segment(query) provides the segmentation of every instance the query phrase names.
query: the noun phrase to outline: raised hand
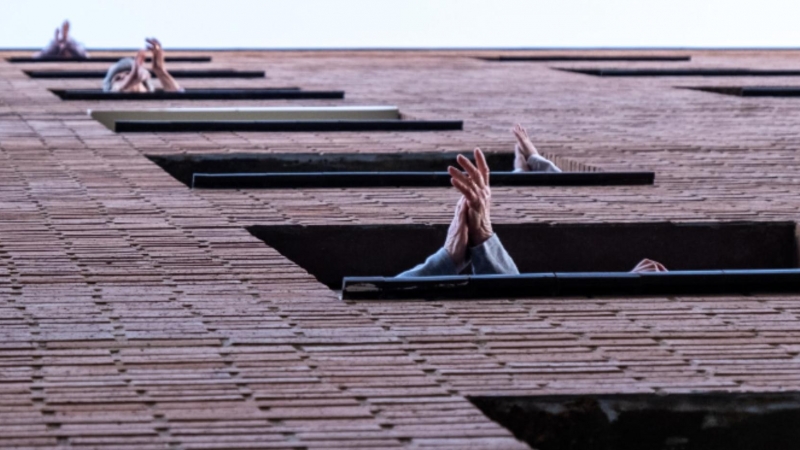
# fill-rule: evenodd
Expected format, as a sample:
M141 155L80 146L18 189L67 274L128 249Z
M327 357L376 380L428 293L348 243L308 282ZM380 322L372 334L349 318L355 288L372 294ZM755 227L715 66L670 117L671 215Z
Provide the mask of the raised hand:
M133 66L130 72L125 75L115 89L121 92L137 92L141 89L143 89L143 83L150 79L150 74L144 66L146 54L144 50L140 50L135 57Z
M61 37L60 41L65 43L68 42L69 38L69 34L70 24L68 20L65 20L62 24L62 28ZM58 38L58 32L56 36L57 37L56 41L60 40Z
M645 258L636 265L631 271L633 273L658 272L668 272L668 269L662 264L656 261Z
M444 247L450 256L457 268L461 269L465 263L466 257L466 252L469 240L467 216L468 206L465 197L462 196L457 203L454 216L449 227Z
M147 45L147 49L152 53L152 66L154 72L166 72L165 65L165 58L163 48L159 41L154 38L146 38Z
M533 155L539 155L539 153L529 137L526 130L519 124L515 124L512 131L517 140L517 144L515 146L515 151L521 154L526 160Z
M165 53L161 44L156 38L148 38L146 41L148 50L152 52L152 65L153 71L161 83L162 86L165 91L174 92L179 92L184 90L168 72L166 69L165 60Z
M470 245L477 246L489 239L493 234L490 217L491 193L489 182L489 169L482 151L476 147L474 154L477 166L460 154L457 159L458 164L463 168L465 172L460 171L454 167L447 167L451 177L451 183L464 195L468 208L467 217Z

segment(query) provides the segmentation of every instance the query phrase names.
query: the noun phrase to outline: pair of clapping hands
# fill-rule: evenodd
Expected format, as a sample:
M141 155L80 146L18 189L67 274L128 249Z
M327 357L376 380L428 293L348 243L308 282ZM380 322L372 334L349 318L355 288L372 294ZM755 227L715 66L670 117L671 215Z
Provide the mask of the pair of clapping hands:
M477 147L474 151L475 164L461 154L456 158L463 171L452 166L448 167L452 184L462 195L457 204L452 222L449 227L445 243L445 249L459 269L464 266L468 247L480 245L492 237L493 233L490 217L491 193L489 180L490 172L484 154ZM648 259L643 259L630 271L634 273L657 272L668 272L667 268L662 264L656 261Z
M461 154L456 158L463 171L452 166L448 167L452 184L462 195L457 204L454 217L449 227L445 244L445 248L457 267L462 268L466 261L466 255L468 247L481 245L493 235L490 217L491 195L489 180L489 169L484 154L478 147L474 150L475 164Z
M87 56L81 45L71 39L69 35L70 26L69 21L63 21L61 28L55 28L54 38L44 50L35 54L34 57L55 57L68 59L69 58L86 58Z
M133 69L125 74L123 80L115 80L115 82L120 81L121 83L120 91L125 91L130 88L146 82L151 79L150 73L144 64L148 51L152 53L152 70L160 79L166 72L164 51L160 42L154 38L146 38L147 46L147 50L139 50L134 60Z

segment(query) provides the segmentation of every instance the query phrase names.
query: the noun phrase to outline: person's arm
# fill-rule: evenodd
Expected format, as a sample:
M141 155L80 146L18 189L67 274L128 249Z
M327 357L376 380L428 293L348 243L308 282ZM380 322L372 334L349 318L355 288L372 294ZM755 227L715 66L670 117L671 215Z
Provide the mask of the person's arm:
M439 276L457 275L470 263L466 257L468 242L468 229L467 222L468 206L465 198L461 197L456 206L454 216L448 229L444 247L426 259L425 262L396 276L400 278L407 277L416 277Z
M445 276L454 275L458 275L460 271L453 261L450 255L445 248L441 248L435 253L427 258L425 262L397 275L396 278L415 277Z
M73 39L69 39L66 43L66 47L70 54L70 58L81 59L88 59L89 56L85 49L83 45Z
M145 59L145 51L139 51L135 59L131 69L128 74L123 78L122 83L113 86L111 91L116 92L126 92L134 86L138 84L143 83L147 76L149 76L143 66Z
M59 56L60 52L60 30L57 28L55 31L54 39L50 41L48 45L39 52L34 53L33 58L54 58Z
M152 70L161 83L163 90L169 92L184 92L184 90L178 83L166 70L162 69L160 70L155 68Z
M532 172L558 173L563 172L555 164L546 158L538 154L533 154L527 158L527 162Z
M146 40L148 44L148 48L152 53L152 58L153 62L152 66L153 72L160 82L164 91L171 92L183 92L184 90L168 72L165 65L165 56L163 48L158 40L154 38Z
M513 260L504 248L496 234L495 234L481 244L470 249L471 261L473 269L473 273L477 275L487 275L496 274L515 275L520 273Z

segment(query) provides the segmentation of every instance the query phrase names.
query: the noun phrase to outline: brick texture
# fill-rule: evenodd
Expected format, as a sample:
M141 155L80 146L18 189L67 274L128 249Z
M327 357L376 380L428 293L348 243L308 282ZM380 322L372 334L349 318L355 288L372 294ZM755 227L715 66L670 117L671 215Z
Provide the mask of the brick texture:
M799 51L694 51L692 62L587 63L495 63L472 58L494 52L214 52L209 68L264 69L266 80L182 80L186 87L239 87L300 86L307 89L344 89L345 101L231 101L224 105L397 105L408 118L465 119L465 131L428 133L238 133L114 134L85 115L87 109L174 106L221 106L220 102L62 102L47 88L96 88L98 80L29 80L22 72L26 65L0 62L0 408L0 443L13 448L209 449L528 448L469 404L467 396L800 389L800 299L792 296L629 298L374 303L348 303L243 228L255 224L447 223L458 195L451 189L375 189L192 191L148 160L144 155L185 153L382 152L513 150L512 123L522 121L544 152L566 162L609 170L655 170L656 186L569 188L496 188L492 217L497 222L572 222L796 220L800 194L800 102L791 98L739 98L675 88L680 86L799 85L793 78L600 78L550 69L554 67L687 67L798 68ZM175 68L198 68L199 64L171 64ZM89 68L65 63L54 68Z

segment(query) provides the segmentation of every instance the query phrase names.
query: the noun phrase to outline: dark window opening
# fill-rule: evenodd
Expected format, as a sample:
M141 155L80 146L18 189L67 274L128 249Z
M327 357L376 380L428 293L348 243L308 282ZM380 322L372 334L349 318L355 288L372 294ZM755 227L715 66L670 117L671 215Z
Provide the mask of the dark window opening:
M52 92L63 100L266 100L289 99L343 99L345 94L343 91L305 91L295 87L279 87L277 88L242 89L189 89L179 92L158 91L143 93L121 92L107 92L100 90L77 89L73 90L51 89Z
M730 269L787 269L797 267L795 224L791 222L656 223L586 224L494 224L494 230L522 273L545 274L556 272L628 272L643 258L656 259L674 271L696 271ZM250 226L248 231L313 275L322 283L336 290L341 289L343 277L392 277L422 262L443 245L448 225L410 225L283 226Z
M60 58L46 57L42 58L22 57L11 57L5 59L10 63L100 63L115 63L121 59L132 56L130 55L121 55L119 56L95 56L83 59L71 58ZM212 56L167 56L165 59L166 62L199 63L212 62ZM152 62L152 57L147 57L145 62Z
M738 86L716 87L709 86L707 87L686 87L689 89L713 93L735 96L748 97L800 97L800 86Z
M149 120L133 121L119 120L115 122L115 132L122 132L298 132L409 132L432 131L455 131L463 129L463 122L454 120L395 120L291 120L241 121L231 120L209 121L199 120L189 121Z
M508 397L473 397L469 400L491 419L508 429L520 440L539 450L757 450L763 449L780 450L797 449L800 438L800 392L764 393L721 393L572 395Z
M684 270L654 273L609 272L557 272L523 273L519 275L469 275L407 278L379 277L344 277L342 284L342 298L346 300L436 300L495 299L499 298L568 297L710 295L744 295L768 293L800 293L800 269L744 269L740 270Z
M427 152L423 153L343 154L254 154L250 153L187 155L148 155L150 159L181 182L192 188L298 188L426 186L450 186L450 176L446 171L448 166L454 164L457 152ZM595 168L561 158L552 158L566 173L511 173L513 158L512 153L490 152L485 154L492 173L492 185L499 186L571 185L575 186L653 184L653 172L600 172Z
M731 68L640 68L557 68L557 70L603 77L677 77L696 76L700 77L759 76L800 76L800 70L767 70Z
M265 71L243 71L227 69L215 69L213 70L170 70L170 75L176 78L265 78ZM63 79L90 78L103 79L106 75L106 70L47 70L41 71L35 70L23 71L29 78L48 78Z
M627 61L631 62L642 61L661 61L665 62L672 61L691 61L691 55L640 55L635 54L625 55L606 55L586 54L582 55L578 54L546 54L544 55L506 55L487 57L477 57L477 59L494 62L546 62L569 61Z

